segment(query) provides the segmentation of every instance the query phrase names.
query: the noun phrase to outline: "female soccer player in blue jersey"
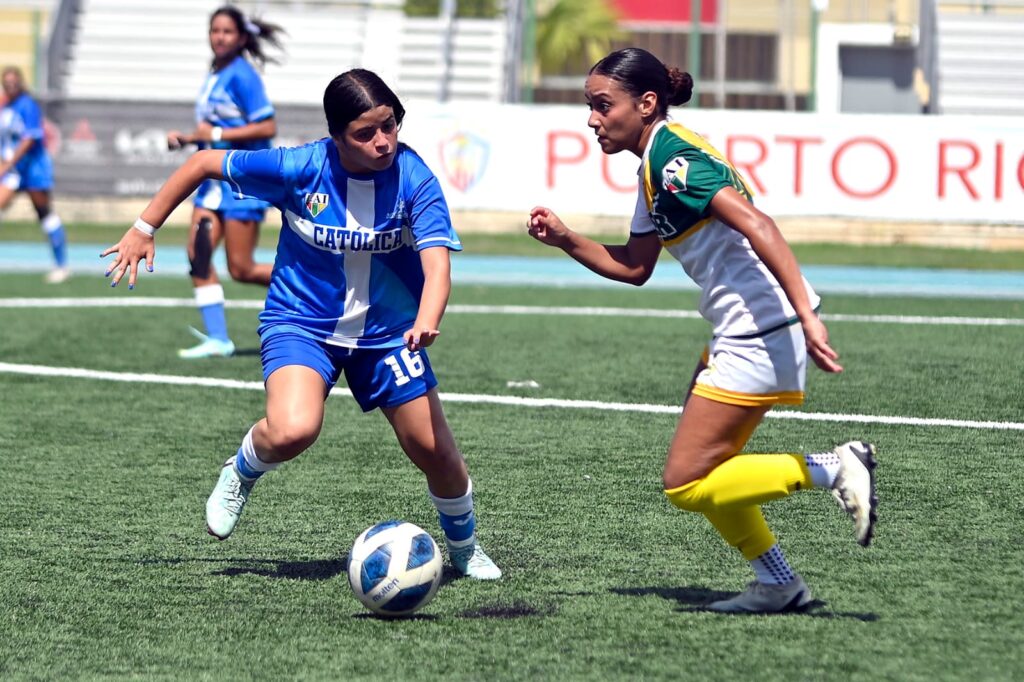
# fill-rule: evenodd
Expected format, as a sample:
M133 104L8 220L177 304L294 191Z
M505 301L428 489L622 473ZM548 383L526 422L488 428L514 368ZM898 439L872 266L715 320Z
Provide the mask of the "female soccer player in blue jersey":
M46 276L46 282L56 284L66 281L70 274L67 264L67 251L65 231L59 216L52 211L50 194L53 186L52 161L44 145L43 117L40 107L25 89L22 73L15 67L5 67L2 73L2 86L7 102L0 111L0 215L8 207L17 192L23 191L28 194L52 249L55 266Z
M709 604L711 610L726 612L777 612L806 607L813 600L804 580L790 568L761 512L760 504L812 486L831 489L854 521L858 542L868 545L875 521L874 446L856 440L823 454L739 454L773 404L799 404L803 401L807 354L825 372L842 371L817 313L818 297L802 276L795 257L772 219L754 207L748 186L728 161L702 138L667 118L668 105L685 104L692 95L692 78L641 49L630 48L609 54L591 69L584 90L591 112L588 122L605 154L628 150L641 159L637 206L626 245L603 245L572 231L547 207L534 207L527 222L528 233L541 242L558 247L591 270L610 279L641 285L651 276L663 247L671 253L702 290L700 312L713 325L713 338L697 366L662 474L665 494L676 507L704 514L729 544L737 547L750 562L757 578L741 595Z
M276 131L275 112L253 63L264 64L268 59L263 50L263 42L280 47L277 37L281 28L268 23L245 17L237 8L226 6L213 11L209 24L209 40L213 56L211 70L202 87L195 108L196 128L188 134L173 129L166 137L172 150L193 143L200 148L257 150L268 149ZM213 251L223 238L229 274L236 281L266 286L270 280L272 265L255 263L254 253L258 240L259 224L263 220L267 204L255 198L235 198L226 182L208 179L201 185L195 198L188 252L196 301L206 332L191 331L201 340L197 346L179 351L179 356L191 359L232 355L235 347L228 334L224 309L224 292L211 261Z
M200 151L172 175L118 244L102 253L116 255L108 270L114 286L127 274L132 289L142 262L152 271L155 229L205 179L227 180L237 193L266 200L281 210L283 223L271 282L259 329L267 402L267 415L250 429L237 452L225 464L205 510L209 532L222 540L231 534L257 478L303 452L317 439L324 419L324 400L342 372L362 410L382 409L406 454L426 475L430 496L438 511L452 562L463 574L480 579L496 579L502 574L476 541L472 488L467 469L443 414L426 348L435 341L450 292L449 250L462 250L437 179L417 154L396 139L405 111L397 97L375 73L357 68L337 76L325 90L324 105L330 136L302 147L255 151Z

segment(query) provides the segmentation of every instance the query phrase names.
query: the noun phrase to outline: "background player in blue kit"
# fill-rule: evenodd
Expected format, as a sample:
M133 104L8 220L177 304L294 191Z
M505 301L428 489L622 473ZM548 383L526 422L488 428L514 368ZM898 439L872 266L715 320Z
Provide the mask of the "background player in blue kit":
M2 86L7 102L0 112L0 213L8 207L16 192L23 191L28 194L53 251L55 266L45 277L48 283L60 283L68 279L66 235L61 219L52 209L50 193L53 186L52 161L44 145L43 116L40 107L25 89L22 73L15 67L5 67L2 73Z
M200 148L257 150L269 148L276 132L275 111L267 96L261 79L250 60L261 65L267 61L261 43L266 42L277 47L280 27L245 17L237 8L226 6L215 10L210 18L209 39L213 57L210 72L201 89L195 108L196 129L191 132L170 131L167 136L169 148L175 149L194 143ZM259 223L263 220L267 203L253 198L235 198L225 182L209 179L201 184L195 198L188 252L196 300L205 328L205 334L192 330L201 342L192 348L179 350L179 357L200 358L232 355L235 347L228 335L224 309L224 292L211 261L212 252L223 238L230 276L236 281L262 285L269 284L272 265L255 263L254 253L258 240Z
M357 68L337 76L325 90L324 105L330 136L302 147L255 151L203 151L196 154L171 176L119 243L102 253L116 255L108 270L114 286L127 274L132 289L142 262L152 271L155 230L204 178L226 179L238 192L265 199L281 210L283 221L273 274L259 329L267 402L267 415L248 431L236 455L227 460L206 506L208 532L223 540L231 534L257 478L300 454L316 441L323 422L325 397L342 372L362 410L382 409L406 454L426 475L430 496L437 509L453 565L466 576L494 580L502 574L476 541L472 487L466 466L444 416L426 349L436 339L450 291L450 250L461 250L440 185L420 156L397 140L405 109L387 85L375 73Z

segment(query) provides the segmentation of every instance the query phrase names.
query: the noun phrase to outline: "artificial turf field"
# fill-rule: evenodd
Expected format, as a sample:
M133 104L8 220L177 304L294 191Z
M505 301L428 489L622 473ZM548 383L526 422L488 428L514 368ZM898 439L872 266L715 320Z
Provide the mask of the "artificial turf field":
M53 308L32 300L0 311L0 679L396 679L1012 680L1024 677L1024 457L1024 301L826 296L824 308L829 328L847 371L837 376L809 369L807 403L767 419L747 448L753 452L820 451L855 437L878 445L880 519L871 548L856 546L849 521L825 491L802 492L766 505L766 514L792 564L808 581L819 603L807 614L736 617L705 612L701 605L741 589L751 577L747 564L699 517L672 508L660 491L660 470L683 391L709 332L703 321L617 314L549 314L548 305L691 311L697 300L690 292L456 286L440 339L430 351L454 432L473 475L481 541L506 574L494 584L447 577L433 602L411 620L385 621L368 616L349 593L344 571L347 548L361 529L386 518L404 518L441 537L422 477L402 455L382 415L361 413L349 396L331 396L321 439L312 449L259 482L235 535L221 543L205 534L202 510L219 468L263 409L254 307L230 309L229 323L240 354L228 360L186 362L174 356L198 316L190 305L115 307L108 302L191 295L184 277L144 277L134 293L81 275L58 287L43 287L36 274L0 274L0 298L81 297ZM258 300L259 290L227 285L230 300ZM507 305L539 307L510 315ZM508 387L531 380L540 387Z

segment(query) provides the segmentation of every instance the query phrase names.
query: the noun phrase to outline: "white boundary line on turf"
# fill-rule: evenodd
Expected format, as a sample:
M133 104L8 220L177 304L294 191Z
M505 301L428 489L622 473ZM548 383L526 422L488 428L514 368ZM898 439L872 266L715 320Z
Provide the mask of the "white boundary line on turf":
M0 362L0 373L65 378L77 378L130 383L142 383L250 390L263 390L262 382L144 373L127 373ZM488 404L538 408L547 407L659 414L681 414L680 406L605 402L601 401L535 398L457 393L440 393L443 401L453 403ZM988 422L963 420L824 413L812 413L789 411L768 412L770 418L833 422L960 428L971 429L1024 431L1024 423L1012 422ZM330 392L334 395L352 396L350 390L336 387Z
M609 307L528 306L516 305L468 305L452 304L447 307L447 313L461 314L544 315L575 316L664 318L674 319L702 319L698 312L689 310ZM149 297L93 297L89 298L14 298L0 299L0 308L95 308L150 307L161 308L194 307L194 300L189 298ZM1024 326L1024 318L990 318L972 317L840 314L823 314L822 319L828 321L899 324L981 326ZM234 300L225 302L226 308L261 310L264 305L262 300Z

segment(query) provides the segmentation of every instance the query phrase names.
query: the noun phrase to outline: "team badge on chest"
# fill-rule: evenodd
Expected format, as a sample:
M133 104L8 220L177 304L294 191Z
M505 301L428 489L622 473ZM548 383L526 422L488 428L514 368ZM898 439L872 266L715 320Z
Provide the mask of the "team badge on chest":
M327 208L329 201L329 195L325 193L310 193L305 195L304 200L305 206L311 217L315 218Z

